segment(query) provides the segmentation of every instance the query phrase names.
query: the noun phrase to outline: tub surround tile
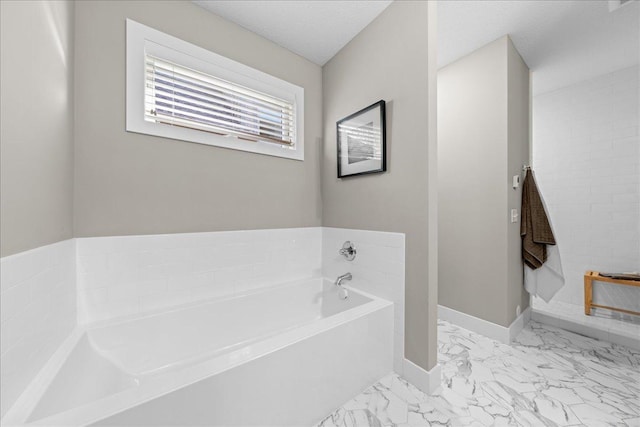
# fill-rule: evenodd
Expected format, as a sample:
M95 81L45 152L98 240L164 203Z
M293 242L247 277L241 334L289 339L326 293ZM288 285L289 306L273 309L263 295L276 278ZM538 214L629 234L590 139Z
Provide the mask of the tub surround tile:
M6 257L0 258L0 306L0 374L2 378L1 391L1 415L5 413L62 342L71 332L76 324L75 251L75 242L70 239Z
M160 235L78 238L78 281L80 322L84 324L192 302L199 300L238 294L294 280L321 276L321 227L306 228L254 230Z
M75 280L77 291L79 323L84 324L137 314L204 299L240 294L283 283L313 277L333 277L332 265L335 273L343 267L336 258L337 252L324 250L325 242L342 239L341 230L319 227L305 228L253 230L159 235L80 238L70 240L76 252L68 257L76 265ZM403 333L404 313L404 234L349 230L349 237L358 243L359 256L354 263L354 280L351 285L393 301L396 305L397 333ZM38 270L37 263L49 262L47 256L36 251L35 258L16 256L12 263L18 267L2 270L2 291L7 292L17 283L22 283L27 279L47 283L53 280L45 277L31 278L31 271ZM25 299L26 289L11 289L11 300ZM331 254L332 258L323 264L322 256ZM9 316L12 309L3 310L3 316Z
M394 302L394 329L392 334L395 371L402 372L404 356L404 234L314 227L309 228L254 230L160 235L77 238L3 258L0 267L1 316L2 414L6 411L42 365L76 325L109 321L116 318L125 318L206 299L245 294L261 288L313 277L333 278L350 270L355 277L349 285ZM358 249L358 256L353 263L348 263L336 253L346 239L354 241Z
M638 425L640 410L637 400L640 393L640 353L632 349L574 334L570 332L534 322L529 323L511 345L506 345L453 325L445 321L439 321L438 330L439 360L442 367L443 386L432 395L427 395L395 374L386 377L325 418L317 426L396 426L461 425L483 426L496 425L553 426Z
M405 267L405 235L401 233L394 233L340 228L322 227L322 276L331 280L347 272L351 272L353 277L348 285L388 300L394 302L394 371L402 373L404 361ZM345 241L351 241L355 246L357 253L354 260L348 261L338 253Z

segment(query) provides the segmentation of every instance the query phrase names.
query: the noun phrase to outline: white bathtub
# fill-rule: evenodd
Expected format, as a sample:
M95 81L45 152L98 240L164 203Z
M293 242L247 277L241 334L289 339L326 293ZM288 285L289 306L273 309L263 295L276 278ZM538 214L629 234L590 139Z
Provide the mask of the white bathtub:
M77 331L62 347L2 421L4 425L155 425L311 425L369 385L393 370L393 305L388 301L350 289L350 298L340 300L334 285L319 278L275 287L240 297L220 299Z

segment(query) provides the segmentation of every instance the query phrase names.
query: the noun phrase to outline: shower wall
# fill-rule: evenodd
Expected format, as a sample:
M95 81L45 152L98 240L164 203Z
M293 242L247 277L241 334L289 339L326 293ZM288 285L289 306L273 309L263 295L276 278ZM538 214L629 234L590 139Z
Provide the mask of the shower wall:
M533 161L539 186L547 205L558 243L567 284L555 295L554 300L579 305L583 304L583 276L586 270L613 271L640 271L640 195L639 82L639 67L635 66L533 97ZM594 302L640 311L640 298L636 289L612 285L600 284L595 287Z

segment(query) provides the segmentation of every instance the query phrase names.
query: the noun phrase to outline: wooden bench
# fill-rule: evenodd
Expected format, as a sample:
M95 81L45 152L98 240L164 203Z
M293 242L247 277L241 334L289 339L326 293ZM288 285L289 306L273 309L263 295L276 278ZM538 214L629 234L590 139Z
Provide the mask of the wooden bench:
M640 316L640 312L633 311L614 307L596 304L593 303L593 281L597 281L621 285L640 287L640 281L610 278L610 277L601 276L599 272L591 271L587 271L584 277L584 309L586 315L591 315L591 308L602 308Z

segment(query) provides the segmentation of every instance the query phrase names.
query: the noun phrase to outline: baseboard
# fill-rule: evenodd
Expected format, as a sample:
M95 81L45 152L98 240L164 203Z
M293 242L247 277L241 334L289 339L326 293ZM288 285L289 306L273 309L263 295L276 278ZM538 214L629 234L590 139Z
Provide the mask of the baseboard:
M514 320L509 327L502 326L458 311L438 304L438 318L444 320L468 330L485 336L505 344L509 344L520 332L529 321L531 317L531 308L529 307Z
M425 393L428 394L432 394L441 386L441 365L437 364L430 370L428 371L420 367L407 359L404 359L403 364L403 377L409 382Z
M524 328L528 324L531 319L532 310L531 307L527 307L511 324L508 329L509 329L509 343L513 342L515 338Z

